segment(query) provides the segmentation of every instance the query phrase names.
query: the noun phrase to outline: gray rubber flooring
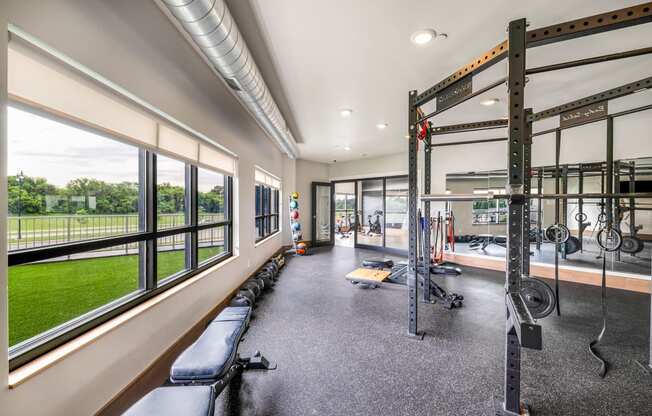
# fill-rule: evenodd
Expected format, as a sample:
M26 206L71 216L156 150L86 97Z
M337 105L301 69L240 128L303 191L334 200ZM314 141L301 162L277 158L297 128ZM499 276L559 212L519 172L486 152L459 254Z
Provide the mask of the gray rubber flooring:
M490 397L502 393L505 317L503 291L504 273L465 268L462 277L442 279L442 285L465 296L465 308L449 311L435 305L420 304L419 325L427 334L422 342L406 337L406 312L407 294L404 287L388 285L372 290L357 289L344 279L345 274L358 267L363 258L378 258L378 253L341 247L314 250L310 256L291 258L274 290L258 303L252 324L239 351L243 353L259 350L279 364L276 371L247 371L218 397L215 415L491 415ZM611 364L605 380L597 376L598 363L587 352L588 343L600 331L600 288L561 282L562 317L552 315L543 320L544 351L524 350L522 358L522 396L531 406L533 415L652 415L652 380L633 360L647 360L650 322L650 296L618 290L608 290L609 311L608 332L600 349Z

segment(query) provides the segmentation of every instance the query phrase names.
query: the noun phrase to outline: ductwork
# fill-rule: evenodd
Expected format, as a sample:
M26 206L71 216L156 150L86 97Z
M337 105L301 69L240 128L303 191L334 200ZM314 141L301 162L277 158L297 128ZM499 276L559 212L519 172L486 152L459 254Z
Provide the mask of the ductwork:
M224 0L161 0L166 7L212 64L228 85L250 111L269 136L273 138L284 152L293 159L298 157L298 149L294 138L270 93L226 5Z

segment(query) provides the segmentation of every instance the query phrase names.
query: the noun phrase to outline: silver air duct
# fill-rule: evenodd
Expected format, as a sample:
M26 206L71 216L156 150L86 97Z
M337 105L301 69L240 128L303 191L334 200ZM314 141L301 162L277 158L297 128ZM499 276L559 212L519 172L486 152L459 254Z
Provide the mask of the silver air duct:
M224 0L162 0L168 10L181 25L234 92L251 112L263 128L278 144L291 159L298 158L298 149L295 141L268 89L226 5Z

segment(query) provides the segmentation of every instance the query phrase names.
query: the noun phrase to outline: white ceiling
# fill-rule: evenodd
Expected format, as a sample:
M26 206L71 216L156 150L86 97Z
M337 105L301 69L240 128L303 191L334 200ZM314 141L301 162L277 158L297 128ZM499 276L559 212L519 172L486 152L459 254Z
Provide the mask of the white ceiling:
M506 38L505 28L510 20L526 16L531 29L638 4L642 1L596 0L551 1L547 0L440 1L416 0L407 1L395 0L250 0L258 20L291 110L304 143L299 144L302 158L322 162L351 160L407 151L407 91L426 89ZM536 111L652 75L652 55L625 60L531 76L526 93L526 104ZM652 24L635 27L528 50L528 67L650 46ZM484 96L475 98L434 119L436 125L495 119L505 116L505 87L499 87ZM426 46L419 47L410 42L410 34L421 28L431 28L448 34L448 40L437 40ZM502 62L474 78L474 90L505 75L507 65ZM478 102L487 97L498 97L503 102L492 107L482 107ZM476 138L502 136L504 131L495 130L471 135ZM351 118L342 118L339 113L340 108L351 108L354 112ZM388 123L389 127L383 130L376 129L377 123Z

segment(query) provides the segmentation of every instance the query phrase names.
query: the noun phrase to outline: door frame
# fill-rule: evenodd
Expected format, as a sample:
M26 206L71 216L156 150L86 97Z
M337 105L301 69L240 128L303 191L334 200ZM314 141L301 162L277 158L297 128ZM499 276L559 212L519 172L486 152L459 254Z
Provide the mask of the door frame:
M311 246L315 247L322 246L334 246L334 227L333 220L335 203L334 205L334 186L333 182L311 182L311 189ZM317 195L316 191L318 186L329 187L330 205L329 219L330 227L329 233L330 237L329 241L316 241L317 217Z

